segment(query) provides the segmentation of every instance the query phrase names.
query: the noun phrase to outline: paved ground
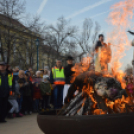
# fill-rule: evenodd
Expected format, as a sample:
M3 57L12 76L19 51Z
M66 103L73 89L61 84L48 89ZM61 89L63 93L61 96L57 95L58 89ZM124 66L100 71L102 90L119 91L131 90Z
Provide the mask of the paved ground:
M36 120L37 116L38 115L34 114L32 115L28 115L21 118L16 118L9 120L7 120L8 122L4 124L0 124L0 134L43 134L39 128Z

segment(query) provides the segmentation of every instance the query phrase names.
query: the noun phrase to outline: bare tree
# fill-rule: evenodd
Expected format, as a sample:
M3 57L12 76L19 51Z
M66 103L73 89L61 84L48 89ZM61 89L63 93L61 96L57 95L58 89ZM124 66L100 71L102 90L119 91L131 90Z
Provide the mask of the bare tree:
M71 26L69 25L69 21L68 21L63 17L62 17L58 19L56 26L53 25L49 26L49 37L50 35L52 39L53 37L53 41L51 43L51 47L53 47L56 51L57 53L56 58L58 58L62 55L63 57L64 55L68 50L69 53L69 45L71 45L71 43L69 43L69 41L72 37L73 38L77 31L77 27L75 26Z
M78 58L79 56L80 60L82 56L87 53L88 53L89 55L92 50L91 48L93 47L96 41L96 38L100 30L100 25L96 22L95 21L95 26L94 28L94 24L91 19L85 19L83 23L83 29L80 35L76 36L77 45L77 49L81 50L79 52Z
M46 33L44 37L44 42L45 48L48 48L46 49L48 50L44 49L44 53L46 54L47 59L47 63L50 68L55 65L55 59L59 59L57 58L63 59L64 62L66 56L68 56L65 54L69 54L72 53L73 49L75 49L75 41L74 43L73 39L77 31L77 27L75 26L70 26L70 22L68 21L63 17L62 17L58 19L56 25L50 25L48 28Z
M1 41L1 55L3 60L7 61L7 63L9 63L11 58L11 55L13 51L13 47L16 42L16 40L20 37L18 36L20 33L21 29L22 29L26 28L20 23L19 22L20 18L22 18L22 16L25 11L25 4L24 2L20 2L20 0L1 0L0 3L0 23L1 31L0 29ZM19 27L19 31L18 29Z

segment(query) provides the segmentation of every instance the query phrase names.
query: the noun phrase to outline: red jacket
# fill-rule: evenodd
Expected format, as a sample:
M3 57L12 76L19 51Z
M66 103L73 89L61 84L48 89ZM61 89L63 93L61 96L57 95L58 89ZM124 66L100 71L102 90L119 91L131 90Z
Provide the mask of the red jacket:
M36 99L40 99L41 97L41 92L39 88L40 87L35 87L34 85L34 89L33 98Z
M30 75L29 80L32 82L33 81L31 76Z

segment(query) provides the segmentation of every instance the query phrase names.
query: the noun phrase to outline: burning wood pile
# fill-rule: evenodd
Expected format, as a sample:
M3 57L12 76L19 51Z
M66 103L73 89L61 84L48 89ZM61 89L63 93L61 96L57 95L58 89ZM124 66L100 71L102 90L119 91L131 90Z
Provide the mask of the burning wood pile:
M89 71L77 76L75 80L71 86L68 92L68 94L65 100L66 103L62 109L58 114L59 115L71 116L82 115L95 115L110 114L123 113L127 113L134 112L134 100L132 94L128 96L125 89L122 89L121 83L116 79L112 77L107 77L102 76L102 74L91 71ZM74 95L77 90L79 94L75 95Z

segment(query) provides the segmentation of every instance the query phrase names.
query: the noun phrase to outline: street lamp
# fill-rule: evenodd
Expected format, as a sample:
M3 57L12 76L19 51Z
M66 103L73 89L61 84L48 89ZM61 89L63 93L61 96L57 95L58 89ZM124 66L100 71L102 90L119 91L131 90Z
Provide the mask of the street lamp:
M38 49L39 43L39 39L36 39L37 52L37 71L38 69L38 64L39 66L38 59Z

